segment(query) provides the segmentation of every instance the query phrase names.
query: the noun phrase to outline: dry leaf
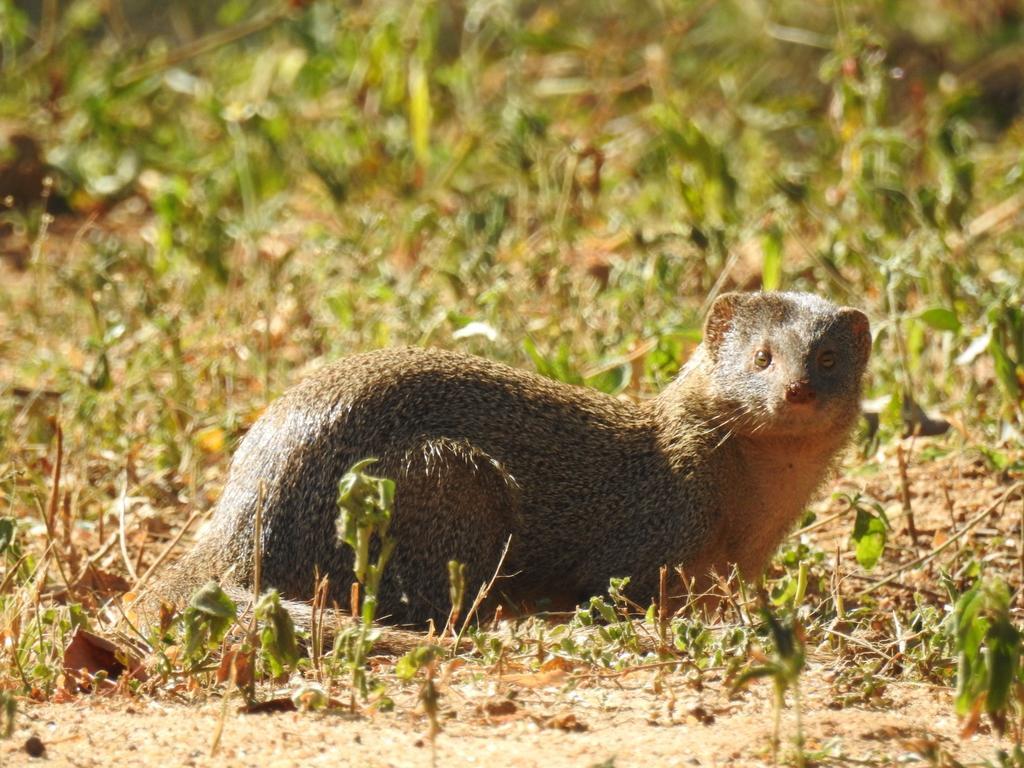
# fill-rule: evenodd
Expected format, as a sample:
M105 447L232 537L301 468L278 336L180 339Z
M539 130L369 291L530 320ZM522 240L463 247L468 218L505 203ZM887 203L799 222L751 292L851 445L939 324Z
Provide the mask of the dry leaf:
M558 669L536 674L510 674L503 676L502 680L507 683L518 685L530 688L535 688L560 685L567 677L567 673L564 670Z
M541 672L564 671L570 671L579 666L577 663L565 658L556 656L549 659L542 664L540 668Z
M254 654L253 650L243 651L241 645L235 645L226 651L223 655L215 677L218 684L222 684L228 681L233 676L235 681L235 685L239 687L246 687L251 683L253 678Z
M285 712L292 712L297 711L297 707L290 697L281 697L264 701L247 704L239 708L239 713L250 714Z
M218 427L207 427L196 432L195 439L197 444L203 452L210 454L217 454L223 452L226 442L226 438L224 430Z
M548 718L541 723L542 727L574 732L582 732L588 729L586 724L578 720L572 712L555 714Z
M89 566L85 571L71 587L73 593L84 591L97 593L105 597L122 595L131 589L131 583L118 574L102 570L94 566Z
M89 678L100 672L105 672L108 680L117 680L123 672L130 669L131 674L142 680L144 676L141 665L126 652L108 640L78 627L65 649L62 664L66 677L66 685L76 684L88 687L92 685Z
M518 706L512 699L501 697L493 697L488 699L478 706L481 713L491 717L503 717L515 714L518 710Z

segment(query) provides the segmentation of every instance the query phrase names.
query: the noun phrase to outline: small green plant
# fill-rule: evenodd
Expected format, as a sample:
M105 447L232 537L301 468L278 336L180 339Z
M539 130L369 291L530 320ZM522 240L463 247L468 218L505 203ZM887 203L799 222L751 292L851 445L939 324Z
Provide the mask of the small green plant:
M16 520L11 517L0 517L0 554L4 554L11 548L14 543L16 530Z
M217 646L235 621L237 616L237 605L221 588L216 582L210 581L193 595L182 616L182 624L184 631L184 655L186 659L198 662L205 658L209 651Z
M436 764L436 737L441 729L439 717L439 704L440 696L435 682L438 660L443 657L443 649L435 645L423 645L414 649L399 659L395 667L395 673L401 680L410 681L422 670L423 678L418 698L429 721L428 736L431 746L432 764Z
M335 652L346 659L351 672L352 686L352 709L355 705L355 692L359 691L364 700L369 696L369 683L366 673L366 659L378 634L372 625L375 619L381 581L385 567L396 545L396 540L388 534L393 511L395 485L392 480L372 476L364 471L377 460L373 458L367 458L356 463L339 481L337 532L340 540L352 548L355 554L353 568L356 581L353 591L357 603L360 587L362 591L361 620L358 625L340 633L335 643ZM377 546L375 562L370 562L371 542L376 536Z
M785 705L785 695L788 690L793 691L796 720L796 733L797 765L804 766L804 758L799 679L805 663L805 656L802 635L803 631L795 616L787 623L781 622L771 611L767 598L762 596L760 613L768 628L774 648L772 656L757 654L755 661L736 677L733 683L733 690L741 688L754 679L771 678L774 693L773 706L773 726L772 745L773 761L777 763L782 709Z
M994 363L995 374L1001 390L1008 413L1015 415L1019 419L1024 413L1024 311L1021 307L1022 296L1019 288L1015 293L1006 297L990 308L987 314L990 341L988 347Z
M824 569L825 554L801 541L792 541L777 554L775 561L785 571L783 575L770 581L770 596L772 604L777 607L790 606L794 609L799 609L804 605L809 591L813 592L822 592L821 585L825 580Z
M451 605L450 613L446 625L446 634L449 629L454 630L458 623L460 617L465 594L466 565L455 560L450 560L447 565L449 580L449 593Z
M1002 736L1012 725L1018 753L1021 749L1021 719L1024 712L1024 670L1021 663L1021 631L1011 620L1011 593L1001 579L979 579L956 602L952 619L957 658L956 709L958 716L965 721L964 732L970 733L976 730L982 714L986 715L996 731Z
M603 658L616 664L621 663L625 657L642 653L636 626L632 617L636 615L643 615L643 611L623 593L631 580L627 577L609 579L608 598L597 595L591 597L586 607L580 607L574 615L571 625L590 628L596 631L596 638L602 642L594 644L592 650L597 651L594 660Z
M840 494L840 498L847 503L856 515L851 539L854 545L857 562L866 570L872 570L883 554L890 525L884 510L879 502L866 500L860 493L852 495Z
M300 655L293 621L291 616L281 603L277 590L271 590L261 596L254 610L254 617L258 625L262 657L272 676L277 677L293 669L299 661Z

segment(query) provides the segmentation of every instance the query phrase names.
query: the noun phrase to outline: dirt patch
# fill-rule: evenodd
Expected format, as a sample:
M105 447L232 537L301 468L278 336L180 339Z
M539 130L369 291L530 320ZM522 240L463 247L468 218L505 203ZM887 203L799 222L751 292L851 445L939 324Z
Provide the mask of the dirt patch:
M442 731L435 742L438 765L578 766L758 766L771 764L772 697L770 684L759 684L732 699L713 683L696 692L682 676L640 672L611 679L587 676L535 688L466 676L452 680L442 691ZM210 755L221 714L220 701L191 705L163 701L85 698L66 704L29 704L12 739L2 743L3 764L19 765L31 762L24 745L32 735L42 740L48 765L103 766L107 765L270 766L296 765L423 766L432 764L426 718L415 710L415 686L411 686L396 699L396 711L357 717L344 713L239 714L237 701L229 701L217 755ZM991 757L997 744L991 734L960 741L949 691L928 686L895 683L886 688L885 709L854 706L838 709L829 669L813 664L802 677L803 723L808 753L821 759L890 765L926 752L943 753L962 761ZM781 757L792 751L787 742L795 733L795 714L791 707L783 713Z

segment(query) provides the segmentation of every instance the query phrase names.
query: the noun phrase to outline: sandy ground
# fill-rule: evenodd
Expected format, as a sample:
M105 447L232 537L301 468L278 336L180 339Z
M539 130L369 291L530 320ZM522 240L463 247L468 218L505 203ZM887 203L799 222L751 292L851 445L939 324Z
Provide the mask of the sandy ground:
M454 680L442 690L443 731L436 738L436 764L448 766L758 766L771 764L772 688L762 682L731 700L712 684L697 692L678 674L663 678L661 692L656 692L654 672L641 672L609 680L582 679L573 687L564 679L551 686L504 685L501 694L495 694L493 681ZM210 754L222 710L219 700L196 705L139 699L85 697L68 704L29 704L20 716L15 734L0 747L4 765L44 764L82 766L139 765L228 766L430 766L432 760L426 718L409 702L399 700L395 712L356 718L346 713L311 713L241 714L236 701L229 701L217 754ZM924 761L923 752L932 751L967 762L993 757L996 742L990 734L959 740L949 691L924 685L891 684L876 709L853 706L838 709L827 669L813 664L802 677L806 751L819 759L813 762L888 765ZM791 707L783 715L781 758L792 752L785 743L795 732L795 715ZM33 734L43 742L45 757L33 760L26 751L26 742Z

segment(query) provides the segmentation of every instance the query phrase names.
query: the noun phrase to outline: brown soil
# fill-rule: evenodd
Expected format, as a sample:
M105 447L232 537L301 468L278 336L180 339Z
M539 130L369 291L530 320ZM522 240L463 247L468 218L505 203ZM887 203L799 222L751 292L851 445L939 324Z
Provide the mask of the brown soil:
M456 680L444 688L443 729L435 741L438 765L573 766L757 766L771 764L772 699L770 684L760 683L731 701L712 685L696 693L676 674L656 682L654 672L643 672L608 680L582 680L569 691L564 680L529 688L513 683L499 685L495 680ZM222 711L219 701L193 706L148 700L85 698L66 704L28 705L13 738L2 744L3 764L20 765L31 761L25 750L26 739L35 734L44 744L49 765L104 766L108 765L269 766L299 765L424 766L432 764L427 719L415 709L411 689L392 713L356 717L343 713L240 714L236 703L229 703L217 754L210 753ZM945 754L967 762L993 756L996 742L989 734L960 741L949 691L925 685L891 684L875 707L839 705L833 695L829 672L813 664L801 678L807 752L820 758L891 766L912 755ZM795 716L792 707L783 714L780 758L793 757L789 741L795 734Z

